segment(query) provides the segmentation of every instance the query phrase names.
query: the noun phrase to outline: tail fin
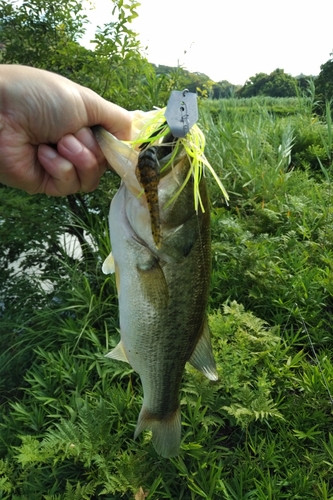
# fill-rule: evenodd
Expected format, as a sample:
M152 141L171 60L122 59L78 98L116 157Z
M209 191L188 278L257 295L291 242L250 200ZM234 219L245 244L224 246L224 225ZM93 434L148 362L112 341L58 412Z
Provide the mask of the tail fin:
M134 436L134 440L143 430L147 429L151 430L153 435L152 440L156 452L166 459L177 455L179 452L181 436L181 420L180 407L173 413L166 418L162 419L156 419L153 414L143 407L142 408L138 420Z

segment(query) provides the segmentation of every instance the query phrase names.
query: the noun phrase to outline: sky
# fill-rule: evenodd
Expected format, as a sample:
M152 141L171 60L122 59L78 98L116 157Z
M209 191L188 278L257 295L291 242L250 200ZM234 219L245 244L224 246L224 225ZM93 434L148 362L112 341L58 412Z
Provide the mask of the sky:
M320 65L329 60L333 47L333 0L306 1L302 0L203 0L196 2L189 0L141 0L141 4L137 9L139 17L132 22L131 28L138 33L143 53L151 63L173 66L180 65L192 72L204 73L215 81L227 80L231 83L243 85L248 78L260 72L270 73L277 68L284 69L286 73L296 76L302 73L306 75L319 75ZM96 25L102 26L104 22L112 20L111 13L113 5L111 0L94 0L95 9L88 13L91 24L85 40L93 34Z

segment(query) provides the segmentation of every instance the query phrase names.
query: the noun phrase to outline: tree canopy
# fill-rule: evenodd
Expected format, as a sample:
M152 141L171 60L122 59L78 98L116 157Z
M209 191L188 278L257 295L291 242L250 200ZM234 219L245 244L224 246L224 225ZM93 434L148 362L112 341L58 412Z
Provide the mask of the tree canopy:
M239 97L251 97L263 95L274 97L292 97L297 95L297 79L285 73L283 69L278 68L270 74L263 73L259 73L254 76L249 78L243 87L238 92Z
M82 2L78 0L56 0L52 2L45 0L25 0L21 3L0 0L0 22L1 62L28 65L56 72L90 88L104 97L130 109L138 107L138 99L141 95L138 88L149 62L140 54L140 45L135 32L130 29L130 24L137 15L136 9L139 4L133 0L129 0L126 4L121 0L110 1L110 12L105 14L106 24L96 30L93 49L88 49L79 44L88 22L87 16L83 12Z
M329 101L333 99L333 53L331 53L330 58L327 62L321 65L321 70L316 80L316 98L320 105L324 105L325 101Z

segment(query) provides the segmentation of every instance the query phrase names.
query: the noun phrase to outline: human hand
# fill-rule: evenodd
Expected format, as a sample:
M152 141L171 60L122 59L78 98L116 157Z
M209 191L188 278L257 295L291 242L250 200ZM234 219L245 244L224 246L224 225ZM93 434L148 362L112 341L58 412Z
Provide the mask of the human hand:
M89 192L97 187L101 176L107 167L107 163L89 127L99 124L119 139L130 139L131 119L129 112L105 100L92 91L56 74L33 68L15 65L0 65L0 182L10 186L22 189L31 194L42 193L53 196L62 196L80 191Z

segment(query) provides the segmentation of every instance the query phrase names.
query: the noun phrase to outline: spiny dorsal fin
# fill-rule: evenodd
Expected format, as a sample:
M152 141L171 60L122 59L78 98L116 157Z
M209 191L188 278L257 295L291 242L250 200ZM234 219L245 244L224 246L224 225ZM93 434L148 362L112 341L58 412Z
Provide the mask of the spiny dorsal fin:
M218 380L218 376L212 350L210 334L207 319L207 317L204 322L201 334L194 351L189 359L189 363L195 368L200 371L209 379L214 381Z

